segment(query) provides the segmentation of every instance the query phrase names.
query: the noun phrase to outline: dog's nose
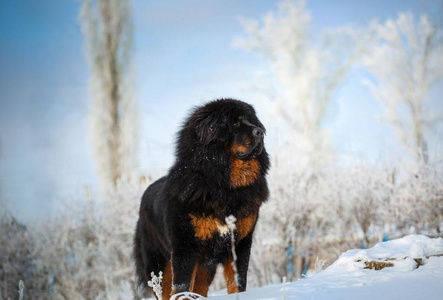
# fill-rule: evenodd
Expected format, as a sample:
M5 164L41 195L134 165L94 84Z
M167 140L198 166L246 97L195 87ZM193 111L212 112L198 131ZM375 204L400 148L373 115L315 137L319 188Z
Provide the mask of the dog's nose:
M258 138L262 138L264 137L264 133L262 129L258 127L254 128L252 132L253 136Z

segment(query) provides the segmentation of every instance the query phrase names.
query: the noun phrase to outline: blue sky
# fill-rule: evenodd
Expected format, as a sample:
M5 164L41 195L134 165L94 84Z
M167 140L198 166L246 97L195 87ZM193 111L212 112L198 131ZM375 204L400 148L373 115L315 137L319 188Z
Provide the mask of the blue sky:
M88 133L88 69L84 55L83 40L78 23L80 0L12 1L1 0L0 9L0 193L19 218L41 218L50 212L55 203L79 199L86 184L95 186L97 182ZM253 104L267 127L272 127L274 116L269 114L271 104L259 93L246 88L259 70L266 69L266 62L258 56L232 47L233 40L243 34L239 17L258 19L277 8L278 1L230 0L147 1L133 0L135 91L140 104L142 122L140 172L159 174L167 169L172 162L175 133L191 107L213 98L230 97L242 99ZM328 122L337 152L373 159L379 158L391 137L387 128L376 120L382 109L371 97L355 72L338 91ZM374 18L383 21L389 18L395 18L400 11L411 11L418 16L423 10L420 1L349 1L343 0L329 1L307 0L307 9L311 15L314 35L325 28L346 25L365 26ZM269 148L277 138L278 127L268 133Z

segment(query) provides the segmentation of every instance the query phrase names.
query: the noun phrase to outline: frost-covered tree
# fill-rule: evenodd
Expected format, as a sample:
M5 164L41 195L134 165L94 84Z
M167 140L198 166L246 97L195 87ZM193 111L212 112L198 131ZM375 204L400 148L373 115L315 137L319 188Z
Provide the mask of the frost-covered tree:
M290 145L293 150L298 150L298 155L306 158L305 165L314 168L322 163L331 153L331 147L327 132L322 125L335 92L349 71L351 66L360 52L360 45L365 39L355 30L349 27L325 31L317 39L310 30L311 18L305 7L305 1L298 1L286 0L279 4L278 13L269 12L261 22L248 20L243 21L246 36L237 40L235 45L259 54L264 57L269 64L271 71L271 78L267 78L260 88L274 101L276 113L283 118L290 130Z
M418 163L417 165L403 165L399 167L403 169L402 179L396 185L393 190L392 198L388 206L392 216L391 220L397 225L397 231L406 234L413 232L424 232L431 236L437 236L441 237L443 232L443 195L442 191L443 181L443 166L440 159L436 163L430 162L427 164Z
M0 244L6 243L7 247L0 247L0 276L6 274L7 281L17 285L20 279L24 280L32 299L127 299L136 294L136 282L134 274L132 255L132 243L140 196L145 187L135 180L119 181L115 188L109 188L105 207L93 199L89 189L75 201L68 201L57 214L39 223L30 225L28 230L23 226L18 227L14 222L0 215ZM5 295L2 284L0 290Z
M138 125L137 104L132 93L132 64L131 60L132 38L131 9L129 0L83 0L80 18L83 33L85 37L86 51L91 73L90 82L92 103L90 112L91 116L91 138L93 145L103 190L108 183L116 184L118 178L133 171L138 154L137 129Z
M426 135L431 129L442 122L442 116L438 110L432 110L425 106L429 90L443 77L443 33L441 25L434 21L427 15L423 15L416 21L411 13L400 13L396 20L389 19L383 24L376 21L372 22L371 27L376 42L373 48L364 59L364 64L375 77L375 82L368 83L374 95L385 107L384 118L395 127L402 143L415 154L427 163L428 149L428 142Z

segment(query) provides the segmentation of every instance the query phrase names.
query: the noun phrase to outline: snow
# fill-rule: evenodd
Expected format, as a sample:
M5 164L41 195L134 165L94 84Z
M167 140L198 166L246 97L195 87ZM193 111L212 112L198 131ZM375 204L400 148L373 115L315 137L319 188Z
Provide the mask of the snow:
M310 277L290 283L272 285L264 287L250 287L247 292L238 294L238 300L283 300L287 299L308 300L344 300L348 299L369 300L377 299L410 300L422 299L431 300L443 300L443 256L436 255L443 255L443 239L414 234L398 239L380 243L369 249L353 249L344 253L330 266L324 270ZM365 269L365 261L377 261L386 262L386 258L394 267L386 267L381 270ZM232 300L237 299L235 294L227 295L226 289L216 292L210 293L209 299ZM422 259L423 265L418 267L415 259Z
M338 260L332 265L336 268L342 268L345 270L352 271L356 268L364 268L365 266L364 261L383 261L386 259L398 259L395 261L389 261L395 264L395 270L404 269L408 272L416 268L416 262L412 259L417 258L426 258L426 256L438 254L443 254L443 239L431 239L423 235L410 235L403 238L385 242L383 243L379 243L370 249L358 249L350 250L342 254Z
M239 300L249 300L264 299L268 300L279 299L335 300L352 299L364 300L369 299L399 299L404 300L411 299L443 300L443 257L431 256L443 254L443 238L434 239L421 235L410 235L403 238L377 244L372 249L358 249L350 250L342 254L337 261L324 270L308 278L285 284L283 290L283 284L261 287L249 288L247 292L239 294ZM383 261L396 258L387 262L393 263L394 267L387 267L381 270L365 269L365 261ZM226 295L226 291L220 291L211 294L209 298L214 299L236 299L236 295ZM423 260L424 265L417 267L414 258Z

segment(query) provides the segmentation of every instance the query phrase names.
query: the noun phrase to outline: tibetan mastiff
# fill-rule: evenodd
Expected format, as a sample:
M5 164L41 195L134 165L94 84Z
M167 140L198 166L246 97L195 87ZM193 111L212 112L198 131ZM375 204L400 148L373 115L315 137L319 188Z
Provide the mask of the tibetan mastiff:
M176 159L167 176L161 178L149 186L142 196L139 213L139 219L136 226L133 252L136 270L140 285L145 286L147 281L151 280L151 272L158 274L163 271L162 290L162 299L169 299L173 294L190 291L206 296L219 264L223 266L228 293L246 291L247 275L252 239L261 204L267 200L269 192L266 177L269 166L269 158L264 146L265 128L258 118L252 106L239 100L222 99L210 102L205 105L194 109L178 134L176 149ZM236 218L236 228L234 232L237 275L235 275L231 243L231 232L224 221L230 214Z

